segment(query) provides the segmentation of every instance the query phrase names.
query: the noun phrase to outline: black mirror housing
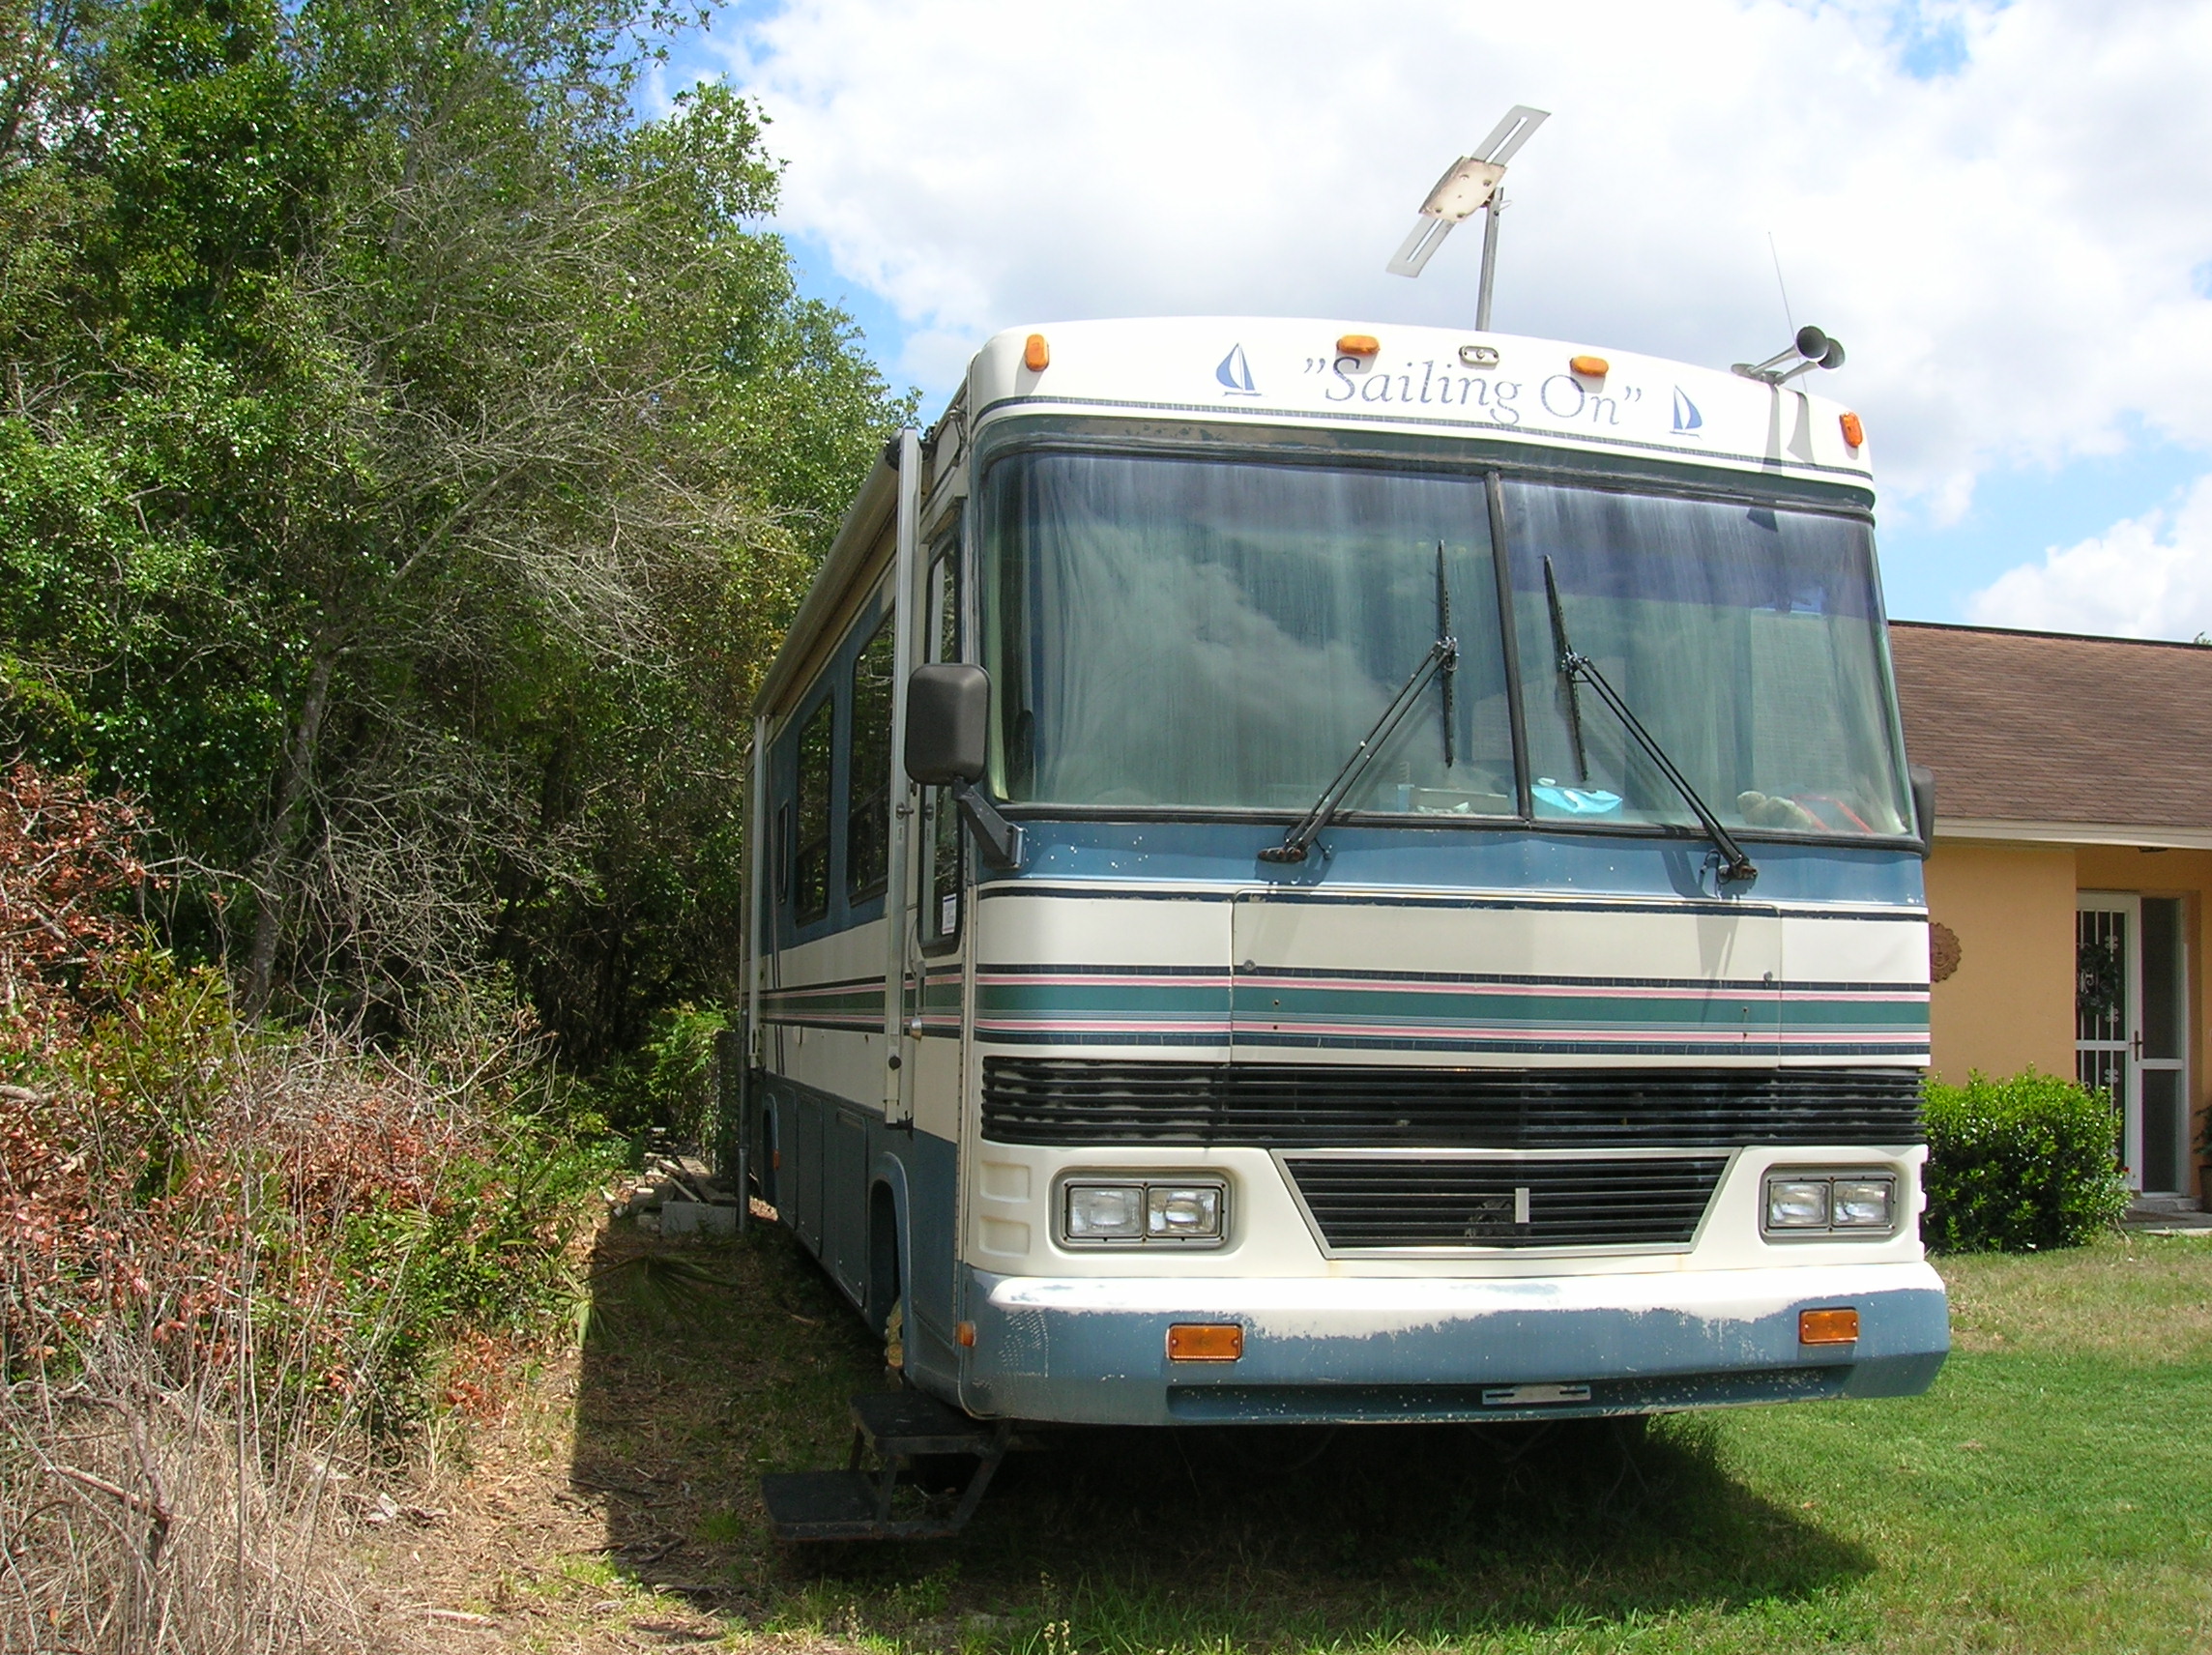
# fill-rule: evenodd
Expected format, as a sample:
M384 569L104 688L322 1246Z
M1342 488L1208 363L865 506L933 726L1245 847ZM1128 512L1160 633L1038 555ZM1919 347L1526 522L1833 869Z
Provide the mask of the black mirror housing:
M1923 857L1932 854L1936 828L1936 775L1932 768L1910 764L1908 771L1916 829L1921 840Z
M990 677L981 667L964 663L934 663L915 667L908 682L904 756L905 770L913 781L925 787L980 781L986 769L990 697Z

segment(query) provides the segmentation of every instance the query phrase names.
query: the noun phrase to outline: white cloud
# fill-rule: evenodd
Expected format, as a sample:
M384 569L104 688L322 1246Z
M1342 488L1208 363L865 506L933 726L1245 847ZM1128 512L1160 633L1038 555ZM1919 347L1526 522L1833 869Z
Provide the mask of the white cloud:
M1066 7L1017 0L794 0L714 46L774 119L769 142L790 161L781 222L828 247L841 279L883 296L916 333L905 372L942 389L965 347L1000 326L1091 315L1248 311L1442 323L1471 314L1478 233L1465 229L1413 284L1382 272L1434 174L1515 101L1554 111L1509 178L1498 312L1500 327L1719 363L1776 349L1786 334L1766 236L1779 247L1797 321L1816 320L1848 341L1852 361L1823 387L1866 414L1888 486L1938 521L1964 510L1983 471L2116 450L2130 430L2212 448L2212 305L2192 287L2212 243L2212 7L2161 0L1960 0L1904 7L1852 0L1597 0L1545 7L1428 0L1353 7L1326 0L1138 0Z
M2199 479L2180 505L2120 521L2104 534L2065 548L2050 547L2040 564L2014 567L1967 600L1968 618L1983 624L2147 637L2186 639L2212 628L2212 477Z

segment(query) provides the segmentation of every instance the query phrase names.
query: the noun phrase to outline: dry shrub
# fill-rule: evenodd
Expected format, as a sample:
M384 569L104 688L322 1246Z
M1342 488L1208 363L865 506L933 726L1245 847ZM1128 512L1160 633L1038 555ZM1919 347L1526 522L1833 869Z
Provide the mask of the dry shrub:
M17 1003L38 1008L0 1058L9 1078L0 1112L0 1648L15 1651L215 1652L390 1647L393 1629L370 1627L347 1585L344 1540L357 1524L390 1521L397 1508L382 1486L405 1468L408 1446L444 1407L480 1411L494 1395L493 1355L543 1336L574 1304L569 1247L603 1162L543 1126L546 1081L525 1020L478 1005L451 1018L434 1048L379 1056L327 1034L257 1031L237 1018L222 977L137 948L93 900L129 888L128 816L48 808L53 790L17 772L0 806L0 882L8 882L0 968Z

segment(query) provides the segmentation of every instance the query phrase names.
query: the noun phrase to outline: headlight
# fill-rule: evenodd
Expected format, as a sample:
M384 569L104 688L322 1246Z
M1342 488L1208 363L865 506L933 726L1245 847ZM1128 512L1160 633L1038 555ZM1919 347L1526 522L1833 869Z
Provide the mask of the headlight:
M1175 1177L1155 1181L1070 1179L1062 1187L1062 1239L1068 1244L1115 1246L1175 1245L1218 1246L1225 1239L1226 1180Z
M1887 1178L1855 1179L1838 1179L1833 1183L1832 1221L1836 1228L1887 1230L1892 1222L1894 1180Z
M1149 1185L1147 1192L1147 1233L1154 1237L1215 1238L1221 1234L1221 1187L1216 1185Z
M1763 1186L1761 1232L1772 1237L1808 1238L1845 1234L1860 1236L1885 1236L1895 1232L1898 1221L1898 1180L1895 1175L1778 1169L1766 1175Z
M1069 1184L1065 1192L1065 1230L1070 1240L1090 1241L1143 1238L1145 1193L1143 1185Z
M1766 1188L1766 1224L1769 1229L1824 1229L1828 1226L1830 1184L1825 1180L1792 1179L1769 1179Z

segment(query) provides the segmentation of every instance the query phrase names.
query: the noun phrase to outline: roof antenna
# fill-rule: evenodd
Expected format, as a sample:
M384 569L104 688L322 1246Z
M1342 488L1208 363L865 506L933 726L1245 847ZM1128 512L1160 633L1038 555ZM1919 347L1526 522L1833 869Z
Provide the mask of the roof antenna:
M1773 233L1770 228L1767 233L1772 260L1785 310L1786 323L1793 335L1796 330Z

